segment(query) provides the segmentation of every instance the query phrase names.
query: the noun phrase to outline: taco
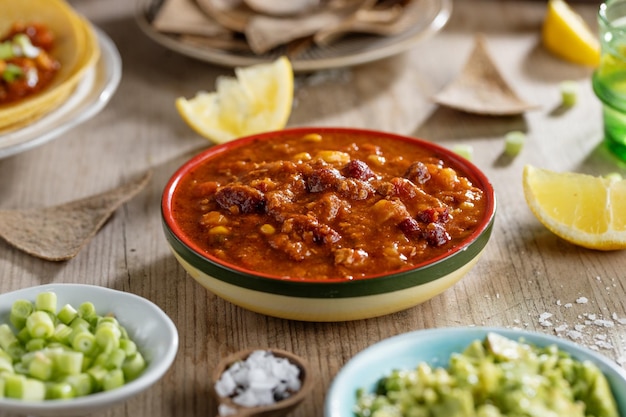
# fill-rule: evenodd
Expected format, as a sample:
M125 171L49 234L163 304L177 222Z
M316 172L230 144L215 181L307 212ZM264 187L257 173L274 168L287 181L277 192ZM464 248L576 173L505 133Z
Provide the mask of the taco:
M90 24L73 10L64 0L30 0L26 1L0 0L0 38L4 38L18 25L39 25L50 33L52 40L46 52L49 58L58 64L55 72L46 85L22 97L5 102L0 101L0 133L16 129L34 121L58 107L67 99L88 68L94 65L100 54L97 38Z

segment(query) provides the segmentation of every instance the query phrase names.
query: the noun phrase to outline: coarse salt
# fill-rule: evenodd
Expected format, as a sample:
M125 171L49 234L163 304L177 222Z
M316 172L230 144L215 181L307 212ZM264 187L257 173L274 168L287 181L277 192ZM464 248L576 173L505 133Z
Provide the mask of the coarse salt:
M221 397L230 397L235 404L246 407L269 405L286 398L301 388L300 369L285 358L274 356L270 351L258 350L252 352L245 361L239 361L230 366L221 376L215 385L215 391ZM222 407L218 411L222 416L232 414L230 407Z

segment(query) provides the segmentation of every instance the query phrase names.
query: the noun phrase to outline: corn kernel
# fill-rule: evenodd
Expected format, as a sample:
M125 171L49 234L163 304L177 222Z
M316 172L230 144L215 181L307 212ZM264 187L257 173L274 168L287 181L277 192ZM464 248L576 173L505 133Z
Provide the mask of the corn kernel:
M323 160L328 163L336 163L344 165L350 162L351 157L348 153L337 151L321 151L316 155Z
M320 134L316 133L308 133L310 134L306 134L302 139L303 141L310 142L320 142L322 141L322 137Z
M260 228L261 233L265 234L266 235L270 235L274 234L276 230L272 225L268 224L263 224Z
M308 161L312 159L312 156L307 152L302 152L295 155L294 155L293 159L297 161Z
M209 234L212 235L228 234L230 233L228 228L224 226L217 226L215 227L214 227L209 230Z
M212 211L203 215L201 221L203 225L216 226L221 225L225 225L228 223L228 219L224 215L217 211Z
M372 165L377 166L381 166L385 165L386 161L385 157L380 155L372 154L367 156L367 161Z

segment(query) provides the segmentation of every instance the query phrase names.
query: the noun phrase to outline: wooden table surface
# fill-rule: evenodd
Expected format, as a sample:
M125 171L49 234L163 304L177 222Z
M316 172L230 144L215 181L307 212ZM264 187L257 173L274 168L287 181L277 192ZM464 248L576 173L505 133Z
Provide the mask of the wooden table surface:
M545 51L538 40L546 2L538 1L457 0L449 23L442 32L398 56L353 68L297 77L294 106L288 126L342 126L371 128L424 138L447 147L471 145L475 162L493 182L499 204L492 237L480 261L461 282L428 302L389 316L351 322L329 323L294 322L249 312L213 296L188 276L169 251L162 233L159 204L163 186L178 166L209 145L182 122L173 104L176 97L212 88L216 77L233 71L186 58L152 42L140 30L134 18L135 4L126 0L73 0L71 4L111 37L119 49L123 62L123 76L118 90L106 108L94 118L42 146L0 160L0 210L54 205L107 190L153 168L153 180L143 192L121 207L78 256L66 262L50 262L31 257L0 241L0 292L36 285L62 282L95 284L138 294L158 304L178 326L181 344L174 364L162 380L146 392L97 416L211 416L215 406L209 394L208 376L220 358L236 350L252 347L273 347L289 350L308 359L319 375L318 385L293 416L322 416L325 393L338 370L357 352L387 337L414 330L440 327L478 325L518 328L559 335L596 350L619 363L626 363L626 251L598 252L576 247L556 237L537 221L524 202L521 180L525 163L555 170L593 173L626 172L602 147L601 108L590 86L591 69L562 62ZM463 113L435 105L431 98L458 74L472 49L476 33L482 33L501 72L523 99L541 106L518 117L486 117ZM512 159L503 157L504 135L511 130L527 131L527 142L521 154ZM577 106L559 112L561 80L577 80L580 90ZM575 7L595 29L596 2L576 3Z

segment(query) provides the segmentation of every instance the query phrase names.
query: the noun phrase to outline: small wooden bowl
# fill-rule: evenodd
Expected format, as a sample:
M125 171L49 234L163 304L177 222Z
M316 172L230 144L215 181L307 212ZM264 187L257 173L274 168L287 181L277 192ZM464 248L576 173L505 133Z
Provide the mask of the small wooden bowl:
M229 355L221 360L217 365L211 377L212 387L212 392L219 405L226 405L237 411L229 416L238 417L281 417L286 415L296 408L306 397L313 387L315 378L307 361L300 357L290 352L284 350L276 349L251 348L239 351ZM281 358L285 358L291 363L299 368L301 384L300 390L294 393L287 398L270 405L249 407L241 406L233 402L231 398L219 396L215 390L215 385L222 375L234 362L246 360L251 353L258 350L270 351L275 356Z

